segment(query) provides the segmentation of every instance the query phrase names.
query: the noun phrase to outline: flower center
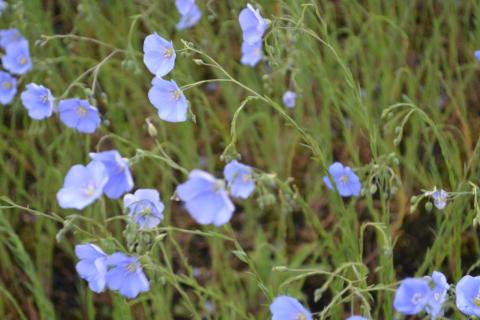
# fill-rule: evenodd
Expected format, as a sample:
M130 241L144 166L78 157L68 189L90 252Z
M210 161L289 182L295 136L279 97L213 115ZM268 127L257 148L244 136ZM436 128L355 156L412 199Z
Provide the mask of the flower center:
M12 87L12 83L9 81L3 81L2 83L2 87L5 89L11 89Z
M96 189L94 185L89 185L81 191L88 197L92 197L95 193Z
M250 182L252 178L251 177L249 174L244 174L243 176L242 174L242 179L244 183L246 183Z
M173 54L173 49L171 48L165 48L163 54L164 57L167 58L171 58Z
M27 58L24 56L20 56L18 59L18 63L21 65L26 65L27 63Z
M134 272L137 270L137 266L136 263L132 263L134 262L130 263L127 266L128 271L133 273Z
M474 304L475 306L480 307L480 294L478 294L474 299Z
M151 215L152 213L151 207L147 206L148 207L143 208L141 212L141 215L145 217L147 217Z
M295 320L305 320L307 319L304 313L302 313L298 314L295 318Z
M344 175L342 175L341 177L340 175L339 181L344 185L346 185L347 184L349 180L348 176Z
M439 301L441 296L440 293L436 292L435 294L434 292L434 299L435 301Z
M78 116L80 117L84 117L87 113L88 111L84 106L80 105L80 107L79 105L76 111Z
M181 91L178 89L176 90L175 90L171 92L172 96L172 99L176 101L180 100L181 95Z
M42 103L47 103L48 101L48 95L46 94L44 95L40 98L40 99Z
M411 300L414 305L416 305L422 302L423 298L421 294L420 293L416 293L413 295Z

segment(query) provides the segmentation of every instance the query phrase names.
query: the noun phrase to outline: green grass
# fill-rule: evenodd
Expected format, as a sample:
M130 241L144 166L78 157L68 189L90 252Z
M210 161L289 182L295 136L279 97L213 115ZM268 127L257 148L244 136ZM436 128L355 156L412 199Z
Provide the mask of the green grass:
M300 298L321 319L342 319L354 312L375 319L393 319L393 290L403 277L429 275L434 269L444 272L452 284L467 272L476 275L480 249L473 221L479 212L476 196L479 173L479 66L472 54L480 45L480 3L474 0L366 1L258 1L263 15L272 21L265 38L267 60L254 69L239 65L241 34L237 19L245 1L198 1L204 15L199 25L181 33L174 31L178 16L173 1L13 0L0 27L18 27L30 41L35 69L20 79L20 90L31 81L50 87L56 97L87 97L97 74L98 78L93 93L105 123L93 136L79 134L63 126L56 116L41 122L30 120L17 95L13 104L0 110L0 193L3 197L0 218L0 319L269 319L268 304L280 293ZM166 205L165 220L155 232L136 235L135 241L151 283L151 291L130 302L113 293L93 294L75 272L74 244L91 241L99 244L108 252L131 247L123 233L125 226L121 201L101 200L81 212L59 209L55 196L70 166L88 162L88 152L115 148L134 161L132 169L137 187L158 188ZM225 162L238 153L244 162L260 169L255 197L238 203L232 223L220 228L198 226L171 196L188 171L200 167L220 177ZM182 86L208 79L232 77L235 82L221 82L213 93L199 85L185 91L196 120L174 125L159 120L146 95L152 77L143 65L141 48L144 37L154 31L173 40L178 53L172 77ZM367 192L357 199L346 200L327 190L321 179L330 163L337 159L358 171ZM426 210L424 198L410 215L410 198L436 186L458 193L445 210ZM290 85L300 94L296 109L288 110L281 105L282 94ZM453 294L447 312L449 319L463 319L455 308ZM146 118L157 128L158 136L149 136ZM221 68L202 65L195 58L211 64L212 58Z

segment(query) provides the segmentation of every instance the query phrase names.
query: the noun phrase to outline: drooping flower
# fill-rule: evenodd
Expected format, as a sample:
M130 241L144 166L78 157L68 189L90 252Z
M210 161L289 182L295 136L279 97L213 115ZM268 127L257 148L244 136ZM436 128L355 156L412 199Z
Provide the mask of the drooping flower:
M245 199L249 197L254 190L255 186L252 173L252 168L244 164L240 163L236 160L233 160L226 165L224 169L224 176L227 182L227 185L232 196L241 198Z
M144 62L149 71L158 77L162 77L169 73L175 66L176 54L172 41L168 41L156 33L153 33L146 37L144 41L143 52L144 50Z
M357 175L353 171L350 167L344 166L338 162L334 162L329 168L329 172L333 179L336 187L339 193L343 197L357 196L360 195L362 186L360 181ZM323 181L330 190L334 190L334 187L329 177L327 175L323 177Z
M76 269L81 278L85 280L89 283L89 288L94 292L99 293L105 290L107 266L106 263L107 256L98 246L88 243L75 246L75 254L81 260L76 265Z
M152 87L148 93L149 100L158 111L160 119L170 122L181 122L186 121L187 117L188 102L182 91L178 86L175 81L171 80L170 81L164 80L156 76L152 81Z
M0 30L0 47L5 50L6 48L10 43L22 41L27 41L17 29L11 28L13 29L6 29Z
M106 284L109 289L117 291L124 296L131 299L135 298L139 293L148 291L150 287L149 282L143 271L142 267L137 258L128 256L122 253L117 252L108 257L106 261L107 266L110 268L106 275Z
M26 85L26 90L22 92L21 96L21 100L24 106L28 111L29 116L34 119L39 120L52 116L54 105L54 99L49 89L41 85L38 85L34 83L31 83Z
M181 15L186 15L195 4L195 0L176 0L175 2L177 10L178 10Z
M349 317L345 320L367 320L367 318L361 316L355 315Z
M312 320L312 316L310 312L296 299L288 296L277 296L274 300L270 306L270 311L272 315L272 320Z
M248 43L244 41L242 44L242 48L241 49L242 53L241 62L244 65L248 65L252 67L253 67L261 61L263 56L262 49L262 41L259 41L255 43L251 44Z
M468 316L473 316L480 317L480 276L473 277L469 275L466 275L457 283L455 293L456 291L456 305L459 310L463 313Z
M441 189L433 192L431 196L433 197L435 207L441 210L445 208L447 203L448 194L449 193L442 189Z
M102 195L103 189L108 180L107 170L101 162L97 161L92 161L86 166L78 164L71 167L65 177L63 186L57 194L57 199L60 207L65 209L70 208L81 210L97 200Z
M207 172L200 170L192 170L189 175L189 179L184 183L177 187L176 192L180 199L184 202L187 210L194 220L200 224L212 224L216 226L221 226L228 222L231 218L235 209L234 205L229 198L224 186L223 181L218 180Z
M96 153L90 153L89 156L93 160L102 162L106 168L108 175L108 181L104 188L104 194L111 199L116 199L133 189L134 185L133 178L128 165L128 161L122 157L117 150L112 150Z
M74 98L69 99L61 100L58 105L58 110L60 119L66 126L77 130L80 132L89 134L94 132L99 125L101 121L99 112L97 108L89 104L88 100L85 100Z
M5 54L2 58L2 63L4 68L13 74L22 75L26 73L31 69L32 65L29 49L28 41L24 40L22 41L15 41L8 44L5 49Z
M433 283L433 289L427 303L426 308L427 313L431 315L432 320L435 319L443 314L443 305L447 297L447 292L449 288L449 285L445 276L442 272L434 271L432 274L431 280Z
M285 106L289 108L294 108L295 106L297 95L295 92L289 90L285 92L282 99Z
M480 50L476 50L474 53L475 58L479 61L480 61Z
M259 9L255 9L252 5L248 4L247 3L247 7L243 9L240 13L239 18L239 22L243 33L243 37L244 41L251 45L258 42L262 40L263 35L268 25L266 20L260 15Z
M183 30L190 28L197 24L200 19L201 19L202 15L202 13L200 9L194 4L195 5L191 6L190 10L184 14L182 14L180 20L176 25L176 29L180 31Z
M0 104L5 105L9 104L12 101L16 94L17 90L17 80L8 73L3 71L0 71Z
M126 194L123 199L124 206L128 209L130 217L139 225L140 229L151 229L158 225L163 219L164 204L161 202L159 192L153 189L139 189L133 194Z
M393 305L396 311L408 315L414 315L424 310L432 291L428 283L425 279L417 278L407 278L402 281L400 285L396 291Z

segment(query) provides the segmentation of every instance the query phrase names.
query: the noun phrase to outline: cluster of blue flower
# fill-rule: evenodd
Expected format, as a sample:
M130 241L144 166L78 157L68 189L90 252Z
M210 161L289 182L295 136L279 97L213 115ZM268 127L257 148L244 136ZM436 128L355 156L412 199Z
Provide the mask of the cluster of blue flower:
M100 124L100 116L97 108L90 105L88 101L75 98L71 99L60 100L56 109L54 97L49 89L41 85L31 83L26 85L25 89L20 96L23 106L28 110L28 114L32 119L41 120L52 116L54 111L58 111L60 120L68 127L76 129L80 132L87 133L93 133ZM0 47L5 50L5 54L2 58L2 66L13 75L23 75L32 69L32 60L30 54L28 41L21 34L17 29L7 29L5 30L0 30ZM15 96L17 91L17 80L7 72L0 70L0 103L4 105L11 103Z
M123 158L117 150L90 153L91 162L86 165L78 164L71 167L65 177L63 187L56 193L60 208L83 210L105 194L109 199L117 199L123 196L123 205L131 220L142 230L153 229L162 222L164 207L157 189L137 189L133 194L129 192L135 187L128 159ZM223 169L224 179L219 179L207 172L193 169L189 174L187 181L177 186L175 193L184 204L186 210L197 223L204 225L222 226L230 221L236 208L230 197L248 199L255 190L256 169L232 159ZM114 251L110 256L93 243L78 244L74 250L79 260L76 268L81 278L87 281L91 290L98 293L108 289L116 291L128 298L135 298L139 293L149 291L150 284L137 257ZM154 76L147 98L157 110L160 119L173 123L187 121L188 102L182 90L175 81L163 79L175 68L176 53L173 43L154 33L145 38L143 48L145 65ZM31 118L38 120L49 117L58 110L60 120L66 125L83 133L93 133L101 122L99 111L86 100L76 98L60 100L56 109L54 98L49 89L31 82L21 95L21 100ZM450 286L442 273L434 272L431 277L404 279L397 290L394 301L394 308L403 314L412 315L425 311L433 319L443 314L443 307ZM243 35L241 64L254 67L262 58L262 42L269 22L261 16L259 11L249 4L240 12L239 20ZM28 42L16 29L0 30L0 47L6 52L1 61L4 68L14 75L23 75L32 68ZM328 169L328 174L322 177L326 187L344 197L360 196L362 192L362 182L351 168L335 161ZM464 276L456 286L457 307L468 316L480 316L480 277ZM277 296L269 307L274 320L312 320L312 314L295 298L287 296ZM194 0L175 0L181 18L176 27L180 30L193 27L203 15ZM0 71L0 104L9 104L14 97L17 89L16 79L7 72ZM436 208L443 209L446 205L448 194L445 190L435 190L427 195L433 197ZM295 92L286 90L282 101L287 108L294 108L297 96ZM348 320L366 320L363 316L353 315Z

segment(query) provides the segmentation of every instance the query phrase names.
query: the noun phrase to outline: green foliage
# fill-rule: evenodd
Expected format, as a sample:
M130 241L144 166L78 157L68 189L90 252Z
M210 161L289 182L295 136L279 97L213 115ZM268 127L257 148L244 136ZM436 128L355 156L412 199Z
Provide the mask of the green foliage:
M473 221L480 221L477 195L479 174L478 65L472 54L480 45L480 2L472 0L365 1L259 0L263 15L272 21L265 38L268 61L253 69L239 65L241 34L237 19L245 1L198 1L204 15L199 25L185 32L174 31L178 18L173 1L12 0L0 27L17 27L30 40L35 69L19 81L21 89L30 81L50 87L56 97L90 98L99 107L104 123L93 136L79 134L63 126L55 117L39 122L29 118L18 97L11 106L0 108L0 196L0 319L268 319L270 301L279 294L293 295L311 308L319 319L342 319L354 312L376 319L393 319L393 290L401 278L442 270L453 284L466 272L476 273L480 249ZM164 221L155 231L123 233L127 223L120 201L102 200L82 212L59 209L55 196L67 171L74 164L88 162L88 152L114 147L131 160L136 186L159 189L166 207ZM232 223L220 229L196 225L171 195L190 170L201 167L220 176L225 161L240 156L244 162L258 168L256 198L239 203ZM114 293L92 294L75 272L74 243L98 240L107 253L120 249L140 254L153 289L130 302ZM185 89L194 117L188 123L172 124L160 121L147 97L152 75L143 67L141 47L145 36L154 31L173 40L179 55L172 76ZM336 159L357 170L365 187L361 198L346 200L326 189L321 179L330 163ZM429 209L424 191L438 187L454 193L445 210ZM290 111L281 105L282 93L292 87L299 95L296 108ZM221 79L214 91L207 91L205 80ZM451 319L463 318L452 309L448 314Z

